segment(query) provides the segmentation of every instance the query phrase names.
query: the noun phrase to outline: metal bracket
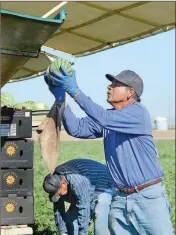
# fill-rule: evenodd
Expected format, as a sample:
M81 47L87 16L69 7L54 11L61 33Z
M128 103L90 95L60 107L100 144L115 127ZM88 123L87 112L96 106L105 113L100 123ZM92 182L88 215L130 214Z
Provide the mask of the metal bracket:
M38 51L28 52L30 51L17 50L5 49L1 48L0 52L3 54L13 55L17 56L21 56L34 58L38 58L38 57L40 53L40 48Z

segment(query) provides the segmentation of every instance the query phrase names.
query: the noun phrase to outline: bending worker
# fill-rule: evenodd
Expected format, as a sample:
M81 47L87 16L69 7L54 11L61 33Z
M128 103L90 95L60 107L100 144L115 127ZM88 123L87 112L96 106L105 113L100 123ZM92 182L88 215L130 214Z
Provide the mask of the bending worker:
M53 175L47 175L44 180L43 186L45 191L49 194L50 199L54 204L54 212L56 224L60 233L62 234L75 235L86 235L87 233L90 220L91 217L95 219L95 235L110 235L108 228L108 217L113 191L112 187L111 178L106 165L100 163L92 160L86 159L75 159L67 162L57 167ZM64 202L69 202L71 205L66 213Z
M108 74L105 76L111 83L108 87L107 98L107 102L112 105L112 109L106 110L94 102L81 91L76 81L75 70L70 77L62 66L61 72L54 71L51 75L51 79L55 81L57 92L53 93L49 85L50 91L54 94L56 99L59 96L65 97L64 92L67 92L87 115L85 118L77 118L73 113L68 104L65 108L63 118L63 123L67 133L78 138L90 139L104 137L104 148L107 166L111 175L116 192L112 200L109 216L109 227L111 235L173 235L172 224L170 218L170 207L165 190L162 185L162 179L164 175L158 160L157 150L152 135L152 128L150 116L147 110L140 102L140 97L143 91L143 82L139 75L133 71L125 70L116 76Z

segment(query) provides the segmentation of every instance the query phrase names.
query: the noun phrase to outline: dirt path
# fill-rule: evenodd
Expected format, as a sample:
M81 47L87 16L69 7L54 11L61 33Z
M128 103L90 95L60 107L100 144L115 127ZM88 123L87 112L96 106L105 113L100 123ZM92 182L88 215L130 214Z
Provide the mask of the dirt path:
M175 140L175 130L171 130L167 131L153 131L153 136L155 140ZM91 141L89 140L83 140L69 136L65 131L61 131L61 141ZM35 140L37 140L37 137L35 131L33 131L33 137L31 137ZM98 139L96 141L100 140L102 139Z

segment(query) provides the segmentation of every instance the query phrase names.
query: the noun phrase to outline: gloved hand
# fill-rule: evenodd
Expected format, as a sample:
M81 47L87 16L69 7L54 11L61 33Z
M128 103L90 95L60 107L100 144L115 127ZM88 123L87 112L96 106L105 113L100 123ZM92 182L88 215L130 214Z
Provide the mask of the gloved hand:
M46 72L44 75L44 79L48 86L50 91L54 96L57 103L59 102L63 102L65 99L65 91L62 87L58 85L58 86L52 84L52 83L51 79L48 79L47 74L46 76Z
M50 72L50 76L55 83L56 84L60 85L71 97L73 97L77 94L79 93L79 89L77 84L75 74L75 70L73 70L72 75L70 75L68 74L63 66L61 66L60 71L61 69L61 73L55 71L51 73Z

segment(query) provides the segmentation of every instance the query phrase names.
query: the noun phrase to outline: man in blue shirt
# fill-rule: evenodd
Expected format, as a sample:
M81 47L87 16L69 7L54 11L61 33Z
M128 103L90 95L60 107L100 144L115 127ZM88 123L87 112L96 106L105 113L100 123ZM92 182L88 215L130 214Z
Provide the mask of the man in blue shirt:
M75 159L66 162L56 168L52 176L51 173L45 177L43 185L44 189L49 195L50 200L54 203L54 212L56 224L60 233L60 234L77 235L86 235L87 233L90 220L90 216L95 218L95 235L110 235L108 228L108 216L113 193L112 182L108 169L105 165L93 160L87 159ZM70 202L70 207L66 213L64 202Z
M52 79L58 87L57 95L53 93L56 97L60 96L64 97L64 91L67 92L87 115L85 118L77 118L73 113L68 105L66 106L63 117L63 122L66 132L71 135L78 138L91 139L103 137L104 141L104 149L107 165L114 183L116 190L116 194L112 201L109 217L109 224L111 235L139 235L173 235L172 225L170 218L170 206L165 192L162 186L161 179L164 175L159 163L157 151L152 135L152 127L150 117L148 111L140 102L140 97L143 91L143 81L134 71L126 70L115 76L108 74L106 76L112 83L108 86L107 101L111 104L113 108L109 110L104 109L95 103L81 91L76 82L75 70L70 77L62 66L60 72L55 71L50 74Z

